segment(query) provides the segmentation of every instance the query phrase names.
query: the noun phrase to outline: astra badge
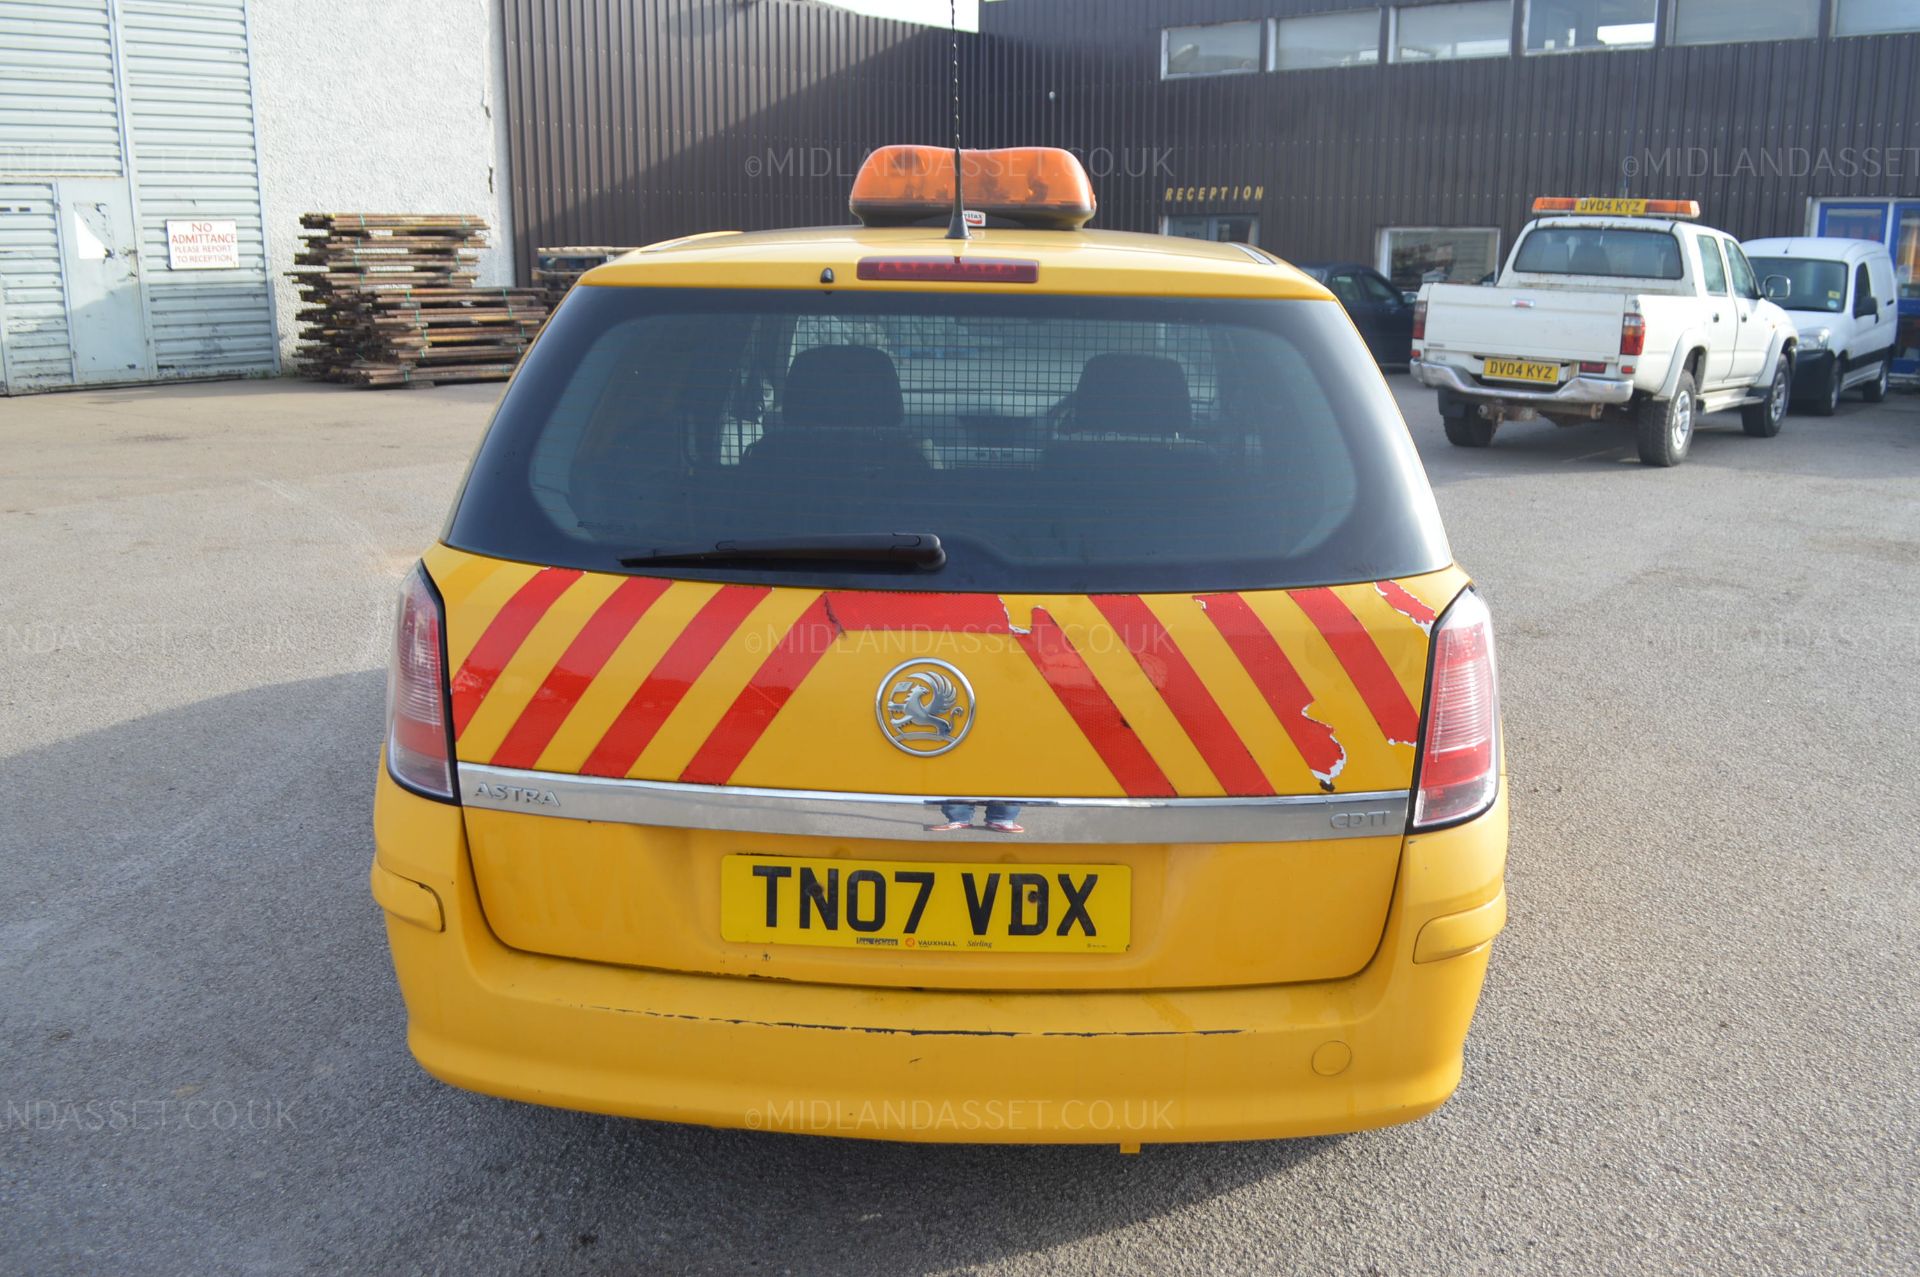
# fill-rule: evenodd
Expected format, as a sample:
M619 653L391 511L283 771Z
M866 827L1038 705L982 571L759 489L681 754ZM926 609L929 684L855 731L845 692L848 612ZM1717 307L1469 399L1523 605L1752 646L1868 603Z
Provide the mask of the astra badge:
M881 683L876 699L876 714L881 731L894 746L916 756L932 756L948 752L960 743L972 726L975 709L973 688L956 667L938 660L924 659L905 662L889 672Z

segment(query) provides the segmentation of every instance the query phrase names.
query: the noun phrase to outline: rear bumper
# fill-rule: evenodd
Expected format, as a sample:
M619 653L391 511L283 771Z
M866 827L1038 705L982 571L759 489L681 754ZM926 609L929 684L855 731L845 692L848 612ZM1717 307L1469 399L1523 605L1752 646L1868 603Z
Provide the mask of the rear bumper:
M1492 938L1504 922L1505 803L1471 824L1408 840L1388 926L1375 959L1355 977L1326 983L1211 990L986 993L852 987L669 973L527 954L500 945L482 918L457 809L402 792L382 771L376 810L376 879L417 1060L438 1079L487 1094L574 1109L707 1125L913 1141L1135 1143L1303 1136L1356 1130L1414 1119L1442 1104L1460 1080L1462 1046L1481 987ZM437 912L411 893L431 893Z
M1634 386L1631 380L1580 375L1552 390L1529 390L1518 387L1484 385L1462 370L1452 366L1416 359L1410 365L1410 371L1422 384L1477 399L1516 403L1550 409L1556 405L1616 405L1631 400Z

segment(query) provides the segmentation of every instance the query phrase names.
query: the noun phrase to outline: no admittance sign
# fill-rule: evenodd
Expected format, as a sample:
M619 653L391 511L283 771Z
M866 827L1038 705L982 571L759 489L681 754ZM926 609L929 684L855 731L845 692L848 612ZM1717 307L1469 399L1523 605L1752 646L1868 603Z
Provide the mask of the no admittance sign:
M171 270L204 270L233 269L238 267L238 242L236 222L232 220L169 220L165 222L168 245L168 265Z

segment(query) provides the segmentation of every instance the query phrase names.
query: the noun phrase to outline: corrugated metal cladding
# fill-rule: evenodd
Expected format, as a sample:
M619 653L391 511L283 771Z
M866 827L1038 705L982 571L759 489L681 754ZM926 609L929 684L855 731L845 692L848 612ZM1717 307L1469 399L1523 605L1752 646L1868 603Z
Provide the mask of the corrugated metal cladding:
M244 0L118 0L127 119L131 135L144 276L149 332L158 377L197 376L277 369L277 346L262 220ZM168 271L167 220L232 220L238 236L238 266L232 270Z
M0 0L0 379L8 393L76 385L237 374L278 369L263 235L244 0ZM237 266L175 271L169 266L168 220L232 221L238 238Z
M1161 80L1160 30L1174 25L1366 8L1349 0L1014 0L981 6L982 35L962 35L967 145L1053 144L1077 149L1093 172L1102 207L1096 225L1155 231L1166 214L1256 212L1263 244L1295 259L1374 258L1379 229L1395 226L1498 227L1507 246L1537 193L1699 197L1707 220L1742 236L1804 232L1811 197L1920 197L1920 34L1667 48L1610 51ZM845 191L864 149L886 142L947 140L948 36L794 0L504 0L517 248L523 278L535 245L644 242L702 230L845 221ZM803 157L793 172L751 171L768 154ZM1514 4L1513 47L1522 48L1525 0Z
M1742 237L1805 233L1811 197L1920 197L1920 34L1539 55L1161 80L1159 31L1171 25L1286 16L1360 7L1340 0L1016 0L982 7L983 36L973 47L971 133L998 142L1017 140L1079 148L1094 163L1103 226L1154 231L1167 213L1245 211L1261 216L1260 243L1293 259L1374 259L1378 230L1394 226L1499 227L1508 246L1537 194L1624 194L1699 198L1705 220ZM1168 201L1167 188L1240 188L1264 186L1261 196ZM1513 48L1523 48L1524 0L1514 5Z
M0 387L30 387L67 384L71 377L66 303L54 191L51 183L13 183L0 180Z
M640 244L698 231L846 222L851 177L870 148L899 140L941 141L951 136L951 62L946 32L855 14L805 0L504 0L511 173L518 273L528 279L534 247L582 244Z
M0 388L23 389L70 384L73 375L56 189L51 181L28 181L24 175L50 173L111 177L123 172L108 0L89 0L67 5L0 3Z

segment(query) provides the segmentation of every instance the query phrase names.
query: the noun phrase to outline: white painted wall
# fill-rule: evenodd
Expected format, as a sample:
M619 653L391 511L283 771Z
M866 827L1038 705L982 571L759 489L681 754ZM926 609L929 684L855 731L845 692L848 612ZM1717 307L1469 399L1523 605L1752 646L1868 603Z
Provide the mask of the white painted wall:
M975 33L979 31L979 0L926 0L823 0L827 4L867 15L945 28L951 23L962 31Z
M297 340L298 289L286 275L301 241L300 215L312 211L477 214L488 219L492 247L480 260L480 283L512 282L508 187L504 142L504 64L496 5L487 0L248 0L261 184L282 354L288 358Z

